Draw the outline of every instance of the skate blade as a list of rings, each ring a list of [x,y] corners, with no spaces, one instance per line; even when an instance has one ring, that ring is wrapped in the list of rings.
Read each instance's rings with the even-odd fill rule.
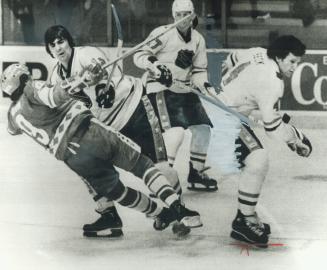
[[[188,227],[187,227],[182,223],[177,222],[173,224],[172,229],[173,233],[177,236],[180,237],[184,237],[188,235],[191,231],[192,230]]]
[[[204,186],[201,184],[193,183],[189,183],[188,187],[186,187],[190,190],[194,191],[209,192],[213,192],[218,190],[218,186]]]
[[[106,230],[98,231],[84,231],[83,234],[84,237],[95,237],[112,238],[117,238],[123,236],[123,231],[120,229],[104,229]]]
[[[179,222],[185,225],[186,227],[191,228],[195,228],[202,227],[203,225],[202,220],[201,222],[200,216],[194,216],[188,217],[189,216],[185,217]]]
[[[268,243],[256,243],[253,241],[252,241],[242,234],[238,232],[233,230],[230,236],[234,239],[241,242],[242,243],[246,243],[248,246],[260,248],[266,248],[268,247]]]

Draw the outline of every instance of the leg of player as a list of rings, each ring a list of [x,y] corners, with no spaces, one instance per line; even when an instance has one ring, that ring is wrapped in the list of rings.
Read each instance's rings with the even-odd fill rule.
[[[97,205],[95,211],[101,215],[95,222],[88,224],[83,225],[83,235],[87,237],[89,236],[93,237],[94,236],[100,236],[113,238],[122,236],[123,234],[122,228],[123,224],[121,219],[118,213],[113,201],[109,200],[105,197],[99,196],[96,192],[88,182],[88,181],[82,178],[87,187],[90,194],[93,198]]]
[[[188,189],[198,191],[215,191],[218,189],[217,185],[217,181],[209,177],[205,172],[205,171],[211,167],[205,167],[206,158],[211,134],[209,125],[194,125],[189,127],[192,134],[190,149],[190,168],[188,178]]]
[[[237,214],[232,223],[232,228],[231,237],[235,239],[256,245],[263,248],[267,247],[270,231],[270,225],[261,222],[256,213],[255,210],[260,194],[262,186],[268,170],[268,157],[266,151],[262,146],[260,142],[250,128],[242,126],[240,136],[236,142],[238,148],[236,149],[240,163],[244,166],[240,175],[238,195],[238,202],[239,202]]]
[[[181,127],[174,127],[167,130],[163,133],[163,136],[165,143],[168,159],[169,165],[172,166],[174,165],[177,153],[180,147],[183,142],[184,136],[184,129]]]
[[[155,164],[155,167],[159,169],[167,179],[177,194],[180,195],[182,194],[182,190],[181,188],[179,179],[177,171],[171,167],[167,161],[163,162],[160,162]]]
[[[136,177],[142,178],[147,186],[154,194],[157,197],[167,205],[171,211],[175,213],[176,219],[187,227],[192,228],[201,227],[202,223],[198,212],[187,209],[181,202],[179,196],[175,191],[161,171],[160,171],[154,166],[152,161],[144,155],[140,155],[134,167],[131,171]]]
[[[96,119],[92,119],[88,129],[88,132],[84,134],[79,143],[78,153],[72,156],[66,161],[67,165],[80,175],[86,179],[99,196],[114,200],[123,205],[128,206],[137,207],[137,202],[141,195],[129,195],[126,199],[126,203],[124,198],[121,199],[117,194],[122,194],[120,189],[117,190],[116,186],[119,181],[118,172],[114,169],[113,165],[130,172],[142,179],[152,192],[166,204],[174,215],[177,220],[181,222],[187,227],[197,227],[202,226],[199,213],[195,211],[190,210],[183,206],[179,200],[179,196],[174,190],[162,173],[156,168],[151,160],[140,153],[140,148],[132,141],[120,133],[110,127],[104,125]],[[97,142],[96,146],[93,141]],[[152,209],[146,208],[147,211]]]

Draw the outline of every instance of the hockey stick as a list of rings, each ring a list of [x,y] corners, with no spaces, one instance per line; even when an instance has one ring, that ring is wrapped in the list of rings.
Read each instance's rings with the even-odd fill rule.
[[[173,29],[180,24],[190,18],[194,16],[193,12],[192,14],[188,15],[184,17],[178,21],[170,25],[163,31],[157,35],[147,39],[137,45],[133,47],[123,54],[115,59],[104,65],[101,67],[104,69],[127,57],[133,54],[141,48],[148,44],[154,40],[160,37],[166,33]]]
[[[113,14],[115,22],[115,24],[117,32],[118,39],[117,46],[117,57],[119,57],[121,53],[123,45],[123,34],[121,24],[115,7],[112,3],[111,5]],[[118,65],[118,61],[113,64],[113,66],[111,72],[108,77],[106,85],[104,89],[104,92],[108,92],[110,87],[110,83],[116,67]]]
[[[227,106],[222,102],[217,97],[210,94],[210,96],[204,94],[191,85],[187,85],[177,80],[174,80],[173,84],[192,93],[196,95],[210,103],[218,107],[224,111],[234,116],[235,116],[243,122],[247,124],[251,123],[253,124],[257,124],[251,119],[250,119],[244,115],[232,109]]]

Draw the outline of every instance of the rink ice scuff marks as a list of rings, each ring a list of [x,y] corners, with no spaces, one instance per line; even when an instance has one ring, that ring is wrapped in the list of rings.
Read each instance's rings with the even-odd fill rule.
[[[207,173],[219,178],[220,184],[218,193],[202,193],[190,192],[186,190],[185,172],[187,172],[186,149],[179,155],[185,158],[180,161],[182,181],[186,205],[199,211],[204,224],[203,228],[194,229],[186,239],[176,239],[169,228],[162,232],[153,231],[151,220],[129,209],[118,207],[123,223],[124,236],[116,240],[108,239],[87,239],[82,237],[82,225],[94,220],[98,217],[94,210],[95,206],[84,185],[77,176],[27,137],[12,137],[6,134],[5,126],[1,124],[0,135],[0,174],[0,235],[2,243],[0,247],[0,270],[37,270],[112,269],[119,270],[176,269],[207,270],[226,269],[230,270],[277,269],[299,270],[306,269],[324,269],[327,246],[327,190],[325,176],[327,176],[326,157],[327,147],[324,143],[324,130],[302,130],[313,141],[314,149],[311,157],[307,159],[300,158],[283,146],[274,145],[270,140],[263,140],[265,145],[269,149],[270,168],[258,206],[258,213],[262,221],[270,223],[272,227],[271,243],[281,243],[286,246],[268,248],[264,250],[249,249],[249,257],[236,246],[230,245],[235,242],[229,237],[232,221],[236,214],[237,200],[237,176],[220,178],[219,171],[212,162],[212,156],[208,157],[208,165],[214,167]],[[141,180],[136,179],[129,174],[121,173],[123,181],[130,186],[140,187]]]

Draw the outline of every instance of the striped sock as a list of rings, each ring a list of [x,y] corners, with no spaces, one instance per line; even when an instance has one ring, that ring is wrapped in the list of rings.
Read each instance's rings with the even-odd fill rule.
[[[257,205],[258,199],[260,194],[255,194],[249,193],[239,190],[238,203],[239,201],[239,208],[242,213],[247,216],[252,215],[254,215],[255,211],[256,203]]]
[[[152,192],[159,198],[169,206],[176,200],[178,200],[178,196],[175,191],[174,189],[160,171],[156,168],[152,167],[145,172],[143,178],[145,183]]]

